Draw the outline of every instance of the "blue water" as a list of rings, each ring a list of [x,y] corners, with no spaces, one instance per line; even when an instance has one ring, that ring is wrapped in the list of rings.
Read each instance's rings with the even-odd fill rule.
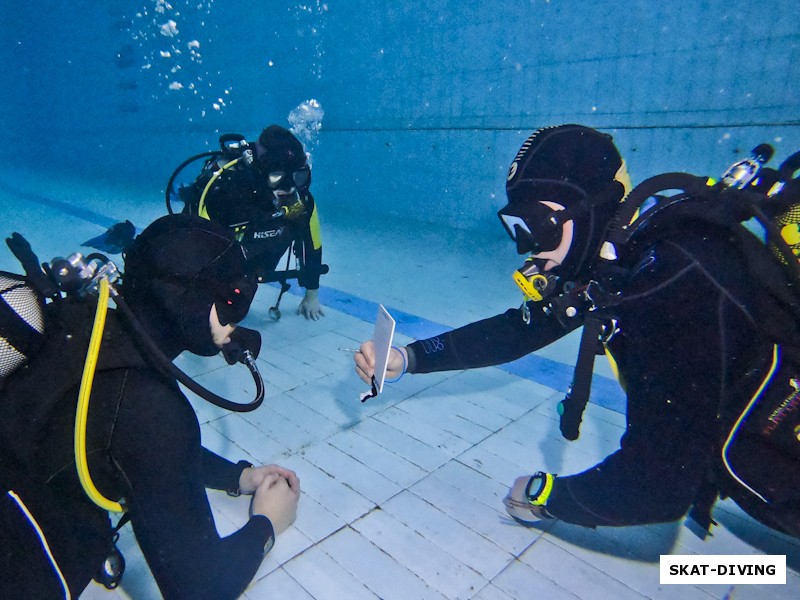
[[[173,167],[188,155],[215,147],[219,134],[234,131],[253,137],[268,123],[287,125],[290,112],[310,98],[320,102],[325,116],[313,149],[316,194],[327,209],[376,216],[408,217],[467,230],[495,229],[494,211],[502,206],[505,171],[523,139],[537,127],[567,122],[583,123],[613,133],[636,182],[661,171],[682,169],[714,176],[761,141],[775,144],[777,161],[799,148],[800,17],[792,0],[756,4],[742,0],[712,0],[674,8],[671,3],[558,0],[526,0],[497,4],[479,0],[414,0],[389,4],[364,0],[257,3],[243,0],[188,2],[110,0],[73,8],[52,0],[13,4],[0,24],[3,68],[0,72],[4,142],[0,147],[7,173],[20,164],[49,173],[67,170],[92,181],[121,182],[143,190],[156,201]]]
[[[776,146],[775,163],[800,147],[800,16],[791,0],[756,5],[740,0],[712,0],[679,9],[642,0],[623,3],[531,0],[498,6],[478,0],[438,0],[387,5],[360,0],[346,2],[214,2],[109,0],[75,9],[53,1],[15,4],[0,24],[3,65],[0,82],[7,91],[1,103],[5,138],[0,153],[6,167],[0,178],[7,216],[25,207],[18,201],[27,198],[52,210],[37,212],[37,226],[52,229],[65,213],[99,228],[56,228],[68,245],[89,239],[114,222],[129,219],[140,229],[165,211],[162,192],[174,167],[189,155],[216,148],[219,134],[238,131],[252,139],[269,122],[292,127],[291,118],[304,103],[318,103],[318,121],[305,140],[314,168],[313,188],[324,223],[343,223],[352,228],[396,221],[412,223],[405,230],[429,226],[444,238],[457,231],[491,240],[498,254],[486,258],[487,291],[449,297],[450,314],[422,314],[426,308],[396,302],[395,309],[450,327],[480,316],[488,294],[505,287],[514,256],[497,241],[502,235],[494,214],[504,203],[505,172],[521,142],[537,127],[567,122],[583,123],[612,133],[636,182],[664,170],[683,170],[715,176],[761,141]],[[473,293],[481,276],[470,248],[450,242],[438,250],[471,274]],[[440,264],[443,258],[426,256],[425,246],[403,253],[403,259]],[[341,289],[368,302],[387,302],[380,294]],[[475,316],[460,306],[475,304]]]

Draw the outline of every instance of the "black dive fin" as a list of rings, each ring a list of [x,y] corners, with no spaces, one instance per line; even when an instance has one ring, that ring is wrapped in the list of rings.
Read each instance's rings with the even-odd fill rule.
[[[91,247],[106,253],[114,254],[118,254],[125,251],[132,243],[136,234],[136,228],[128,219],[124,222],[115,224],[101,235],[88,240],[82,244],[82,246]]]

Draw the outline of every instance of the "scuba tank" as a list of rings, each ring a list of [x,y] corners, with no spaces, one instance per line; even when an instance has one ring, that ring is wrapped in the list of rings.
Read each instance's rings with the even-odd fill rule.
[[[773,148],[766,143],[753,148],[752,156],[732,164],[724,173],[720,182],[686,173],[667,173],[655,176],[639,184],[623,200],[608,228],[593,269],[593,278],[586,293],[594,306],[601,309],[612,306],[618,299],[618,292],[628,274],[625,259],[634,237],[673,207],[678,208],[685,216],[744,232],[744,222],[753,219],[763,227],[768,245],[781,264],[791,285],[787,287],[785,281],[765,281],[764,285],[800,316],[800,302],[796,296],[800,286],[800,263],[795,252],[787,243],[783,230],[791,226],[800,231],[796,223],[779,228],[780,215],[800,203],[800,180],[794,176],[800,165],[800,152],[793,154],[775,171],[763,167],[773,155]],[[588,314],[582,337],[572,385],[558,407],[562,435],[570,440],[578,439],[582,415],[589,397],[594,358],[603,329],[602,319],[592,317],[593,309]],[[760,276],[760,269],[753,268],[755,275]]]

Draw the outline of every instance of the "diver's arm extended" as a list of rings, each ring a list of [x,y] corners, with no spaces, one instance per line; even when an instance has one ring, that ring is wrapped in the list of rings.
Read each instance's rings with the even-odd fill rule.
[[[545,314],[536,304],[530,303],[530,323],[525,322],[521,308],[511,309],[500,315],[473,323],[431,338],[414,342],[406,347],[408,358],[407,372],[412,373],[423,373],[498,365],[512,361],[546,346],[567,334],[583,322],[576,316],[572,328],[566,328],[555,318]]]

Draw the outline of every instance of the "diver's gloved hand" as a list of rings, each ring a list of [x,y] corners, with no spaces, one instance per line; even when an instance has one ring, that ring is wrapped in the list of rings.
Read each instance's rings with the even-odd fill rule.
[[[324,313],[318,299],[318,290],[306,290],[305,295],[298,308],[297,314],[302,314],[306,319],[317,320],[322,316],[324,316]]]
[[[33,251],[31,245],[21,234],[14,232],[10,238],[6,238],[7,245],[11,251],[20,262],[32,286],[37,289],[40,293],[47,297],[52,297],[58,293],[58,287],[44,272],[37,256]]]
[[[537,521],[554,518],[546,509],[546,504],[551,492],[556,475],[543,472],[539,472],[532,476],[525,476],[517,478],[503,501],[509,515],[518,522],[526,526],[535,525]]]

